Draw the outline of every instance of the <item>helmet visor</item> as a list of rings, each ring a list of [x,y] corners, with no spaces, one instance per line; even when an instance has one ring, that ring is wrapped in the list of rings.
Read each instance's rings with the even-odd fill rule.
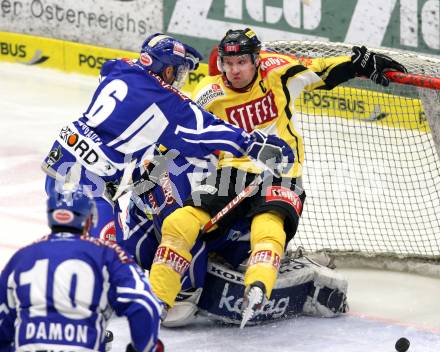
[[[177,69],[175,66],[175,78],[172,84],[172,86],[178,89],[180,89],[184,86],[185,82],[190,70],[189,64],[188,63],[184,63],[184,64],[177,66]]]

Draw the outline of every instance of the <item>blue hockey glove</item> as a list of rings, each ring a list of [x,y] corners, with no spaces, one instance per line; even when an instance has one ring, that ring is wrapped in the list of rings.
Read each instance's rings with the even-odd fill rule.
[[[273,135],[267,135],[255,129],[250,135],[251,137],[251,142],[247,150],[247,155],[264,164],[275,176],[279,177],[282,173],[287,172],[294,162],[294,155],[292,150],[288,145],[288,144],[281,139]]]
[[[389,79],[383,74],[388,71],[399,71],[405,73],[407,72],[406,68],[401,64],[389,57],[385,55],[369,51],[365,46],[359,47],[355,46],[352,48],[353,54],[351,60],[353,64],[356,74],[369,77],[374,82],[383,86],[389,86]]]

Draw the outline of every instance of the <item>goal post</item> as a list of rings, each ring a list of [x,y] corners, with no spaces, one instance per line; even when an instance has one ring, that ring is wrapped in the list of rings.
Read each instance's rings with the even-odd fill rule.
[[[304,138],[305,156],[303,183],[307,196],[304,211],[298,231],[291,243],[292,247],[302,246],[309,251],[325,250],[340,259],[344,258],[371,266],[379,265],[390,268],[426,272],[426,263],[434,263],[432,274],[440,276],[440,89],[440,59],[409,52],[369,48],[373,51],[385,54],[406,66],[410,75],[390,74],[390,87],[383,87],[363,78],[356,78],[329,91],[319,90],[303,93],[296,103],[297,125]],[[305,58],[347,55],[351,55],[351,46],[339,43],[292,41],[265,42],[264,48],[274,51]],[[414,263],[409,269],[408,263]]]

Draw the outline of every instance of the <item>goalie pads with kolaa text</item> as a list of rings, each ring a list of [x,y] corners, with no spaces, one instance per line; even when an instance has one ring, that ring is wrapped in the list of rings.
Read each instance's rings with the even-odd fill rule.
[[[341,274],[304,256],[299,258],[286,257],[282,262],[276,284],[271,296],[249,323],[253,324],[287,318],[299,315],[309,315],[321,317],[335,317],[349,310],[346,302],[347,286],[347,281]],[[234,324],[241,324],[241,307],[244,291],[244,273],[231,269],[227,266],[211,260],[208,265],[207,274],[204,288],[198,302],[199,313],[209,317],[212,319]]]

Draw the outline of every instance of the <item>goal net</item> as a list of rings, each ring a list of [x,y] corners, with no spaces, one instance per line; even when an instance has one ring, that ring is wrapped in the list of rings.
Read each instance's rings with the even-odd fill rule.
[[[311,251],[325,250],[342,255],[354,254],[358,257],[375,257],[413,259],[440,262],[440,90],[421,88],[414,85],[392,83],[385,88],[365,79],[357,78],[330,91],[318,90],[303,93],[296,103],[298,126],[304,138],[305,150],[305,162],[303,174],[303,185],[307,194],[305,209],[298,231],[291,244],[294,248],[300,245]],[[351,55],[351,46],[336,43],[280,41],[266,43],[266,48],[300,57],[317,57]],[[430,77],[440,77],[440,60],[433,57],[423,57],[405,52],[371,49],[390,56],[407,67],[409,72]]]

